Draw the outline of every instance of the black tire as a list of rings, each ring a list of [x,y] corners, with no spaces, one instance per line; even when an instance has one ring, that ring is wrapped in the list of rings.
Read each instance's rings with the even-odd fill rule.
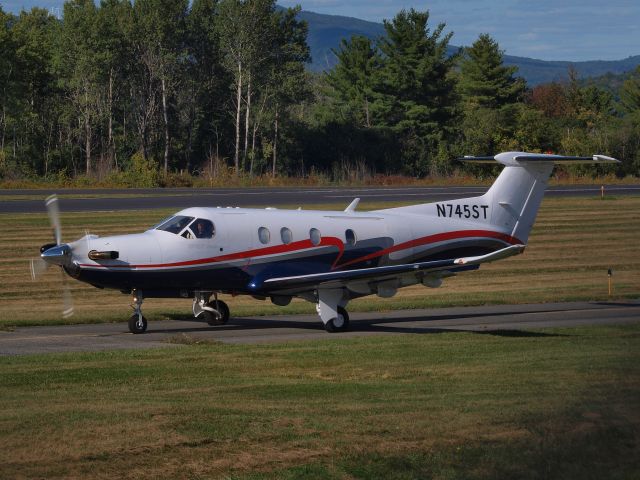
[[[145,332],[147,328],[147,322],[146,318],[142,315],[142,323],[139,322],[139,317],[137,314],[133,314],[129,319],[128,324],[130,332],[134,334],[140,334]]]
[[[325,328],[327,332],[332,333],[342,332],[348,330],[349,326],[349,316],[346,310],[342,307],[338,307],[337,311],[339,315],[339,318],[335,318],[330,320],[325,324]]]
[[[216,302],[215,300],[208,303],[207,306],[212,308],[218,310],[221,316],[219,317],[212,312],[206,310],[202,313],[203,317],[208,324],[213,326],[218,325],[223,325],[227,323],[230,317],[230,311],[228,305],[224,302],[220,300]]]

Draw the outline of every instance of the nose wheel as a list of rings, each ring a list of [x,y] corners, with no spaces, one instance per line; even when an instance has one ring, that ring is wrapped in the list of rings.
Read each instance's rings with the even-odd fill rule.
[[[129,318],[128,325],[129,329],[131,333],[136,334],[140,334],[145,332],[147,328],[147,321],[145,317],[141,314],[134,314]]]
[[[141,290],[134,289],[132,292],[133,296],[134,305],[132,306],[134,310],[134,314],[129,318],[128,325],[130,332],[134,334],[140,334],[145,332],[147,328],[147,322],[146,318],[142,314],[141,306],[144,298]]]

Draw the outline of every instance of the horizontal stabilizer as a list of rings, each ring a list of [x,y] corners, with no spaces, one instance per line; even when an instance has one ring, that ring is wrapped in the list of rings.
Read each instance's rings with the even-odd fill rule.
[[[464,162],[483,163],[492,163],[497,162],[509,166],[519,166],[524,163],[535,162],[545,162],[557,164],[596,163],[621,163],[617,159],[603,155],[596,154],[591,156],[567,156],[551,154],[544,154],[521,152],[504,152],[493,156],[467,156],[457,159]]]

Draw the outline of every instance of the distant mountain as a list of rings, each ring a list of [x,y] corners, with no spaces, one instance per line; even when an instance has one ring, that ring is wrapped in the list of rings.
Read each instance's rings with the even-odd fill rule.
[[[342,38],[348,39],[352,36],[359,35],[374,39],[384,35],[384,26],[380,23],[371,22],[349,17],[320,14],[306,11],[301,11],[297,18],[307,21],[309,29],[307,40],[311,50],[312,61],[311,70],[320,71],[331,69],[336,63],[336,58],[331,49],[337,49]]]
[[[309,28],[308,43],[310,47],[312,59],[311,70],[320,71],[331,69],[336,63],[336,58],[331,50],[338,48],[341,39],[347,39],[354,35],[362,35],[371,39],[375,39],[385,34],[383,24],[371,22],[349,17],[328,15],[305,11],[300,11],[299,18],[307,21]],[[547,61],[523,57],[505,55],[504,60],[506,65],[514,65],[518,67],[518,75],[523,77],[530,86],[553,81],[568,79],[567,71],[571,65],[577,71],[579,78],[596,77],[602,76],[608,73],[619,74],[630,71],[640,65],[640,55],[629,57],[623,60],[611,61],[584,61],[580,62],[560,61]],[[449,46],[450,53],[457,51],[459,47]]]
[[[577,72],[579,78],[601,77],[607,74],[621,74],[634,70],[640,63],[640,55],[629,57],[625,59],[613,61],[601,61],[597,60],[593,61],[572,62],[566,61],[546,61],[535,59],[505,55],[505,64],[514,65],[518,67],[518,74],[526,79],[527,83],[532,86],[543,83],[560,80],[564,80],[568,78],[568,70],[571,65]]]

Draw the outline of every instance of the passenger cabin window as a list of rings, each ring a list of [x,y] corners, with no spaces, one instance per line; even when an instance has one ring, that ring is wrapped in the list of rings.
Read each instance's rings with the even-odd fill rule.
[[[356,237],[355,232],[351,229],[347,229],[345,232],[345,236],[346,244],[350,246],[354,246],[356,243]]]
[[[321,235],[319,230],[315,228],[311,228],[309,234],[311,242],[315,247],[321,243]]]
[[[190,239],[209,239],[213,237],[215,233],[215,229],[214,224],[210,221],[206,219],[196,219],[189,226],[182,235],[184,237]]]
[[[259,241],[263,244],[268,244],[270,241],[270,232],[268,228],[264,227],[260,227],[258,230],[258,235]]]
[[[281,234],[281,239],[283,243],[284,244],[288,244],[292,242],[292,233],[290,229],[286,227],[283,227],[280,232]]]
[[[183,216],[174,216],[163,223],[156,228],[159,230],[161,230],[176,234],[180,234],[180,233],[195,217]]]

